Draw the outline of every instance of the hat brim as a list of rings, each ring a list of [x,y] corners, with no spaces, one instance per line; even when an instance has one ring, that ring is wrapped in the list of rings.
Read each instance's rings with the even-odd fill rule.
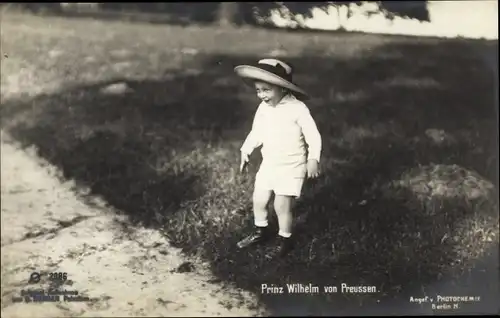
[[[255,66],[247,65],[240,65],[236,67],[235,66],[234,70],[236,74],[246,80],[245,83],[250,83],[253,81],[257,80],[265,82],[279,86],[288,89],[293,92],[299,94],[303,98],[308,98],[308,94],[302,89],[295,84],[285,79],[266,70],[264,70]],[[250,80],[251,82],[247,81]]]

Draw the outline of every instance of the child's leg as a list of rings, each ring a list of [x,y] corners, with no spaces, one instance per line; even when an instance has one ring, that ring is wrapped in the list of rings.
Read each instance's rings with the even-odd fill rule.
[[[268,227],[268,217],[267,204],[268,204],[272,194],[272,191],[270,190],[255,188],[253,195],[253,206],[254,222],[257,227]]]
[[[274,203],[274,207],[277,214],[279,227],[279,235],[285,238],[289,238],[292,234],[293,220],[293,206],[295,199],[293,196],[276,195]]]
[[[274,250],[275,255],[282,257],[286,255],[293,247],[292,229],[293,223],[293,214],[292,207],[295,200],[293,196],[285,195],[276,195],[274,204],[278,219],[279,226],[279,230],[278,234],[279,238],[279,243]]]
[[[272,195],[272,191],[256,187],[254,191],[253,198],[253,205],[254,223],[256,227],[253,233],[249,235],[242,240],[238,242],[237,247],[242,248],[259,243],[263,242],[269,238],[268,221],[268,216],[267,205]]]
[[[292,179],[284,180],[278,183],[275,190],[275,195],[276,193],[274,204],[275,210],[277,214],[279,226],[279,243],[276,247],[275,253],[281,257],[286,255],[293,247],[293,240],[292,236],[293,226],[293,208],[295,204],[296,198],[300,197],[302,185],[304,180],[301,178],[296,178]]]

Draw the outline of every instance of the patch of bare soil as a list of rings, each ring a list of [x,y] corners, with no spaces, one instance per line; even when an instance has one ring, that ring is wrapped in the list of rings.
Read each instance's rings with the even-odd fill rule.
[[[1,167],[1,293],[1,317],[118,316],[253,316],[262,314],[252,296],[239,290],[209,282],[212,278],[205,264],[198,260],[187,260],[156,231],[129,227],[125,220],[96,198],[93,206],[84,203],[74,190],[72,182],[62,182],[55,169],[37,157],[34,150],[23,151],[2,132]],[[61,301],[40,303],[14,302],[15,298],[20,296],[22,290],[51,288],[78,292],[80,297],[88,297],[86,301],[70,302],[61,297]],[[65,282],[50,281],[50,273],[68,273]],[[30,274],[35,271],[42,273],[39,283],[29,284]]]

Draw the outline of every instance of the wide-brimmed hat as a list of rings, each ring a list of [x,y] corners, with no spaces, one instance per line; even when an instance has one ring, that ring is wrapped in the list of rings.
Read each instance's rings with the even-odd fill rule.
[[[236,66],[234,69],[237,75],[243,78],[247,84],[251,84],[256,80],[265,82],[279,86],[288,89],[302,98],[307,98],[308,94],[296,84],[293,81],[293,69],[289,64],[277,59],[263,59],[254,64]]]

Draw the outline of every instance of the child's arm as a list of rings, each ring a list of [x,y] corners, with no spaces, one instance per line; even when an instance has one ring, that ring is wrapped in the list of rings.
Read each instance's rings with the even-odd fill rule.
[[[259,107],[256,112],[253,122],[251,131],[250,132],[244,142],[240,149],[241,153],[249,156],[254,150],[255,149],[262,145],[262,139],[260,135],[260,124],[259,124],[261,116],[262,110],[261,112],[261,107]]]
[[[300,107],[299,115],[297,121],[301,128],[305,139],[305,141],[308,146],[308,161],[315,160],[319,163],[321,155],[322,147],[322,139],[320,133],[314,120],[308,108],[304,105],[305,106]]]
[[[301,128],[304,136],[305,141],[308,146],[307,171],[307,176],[310,178],[315,178],[319,176],[319,165],[322,147],[322,140],[316,124],[308,109],[305,105],[301,105],[299,112],[298,120],[297,121]]]

